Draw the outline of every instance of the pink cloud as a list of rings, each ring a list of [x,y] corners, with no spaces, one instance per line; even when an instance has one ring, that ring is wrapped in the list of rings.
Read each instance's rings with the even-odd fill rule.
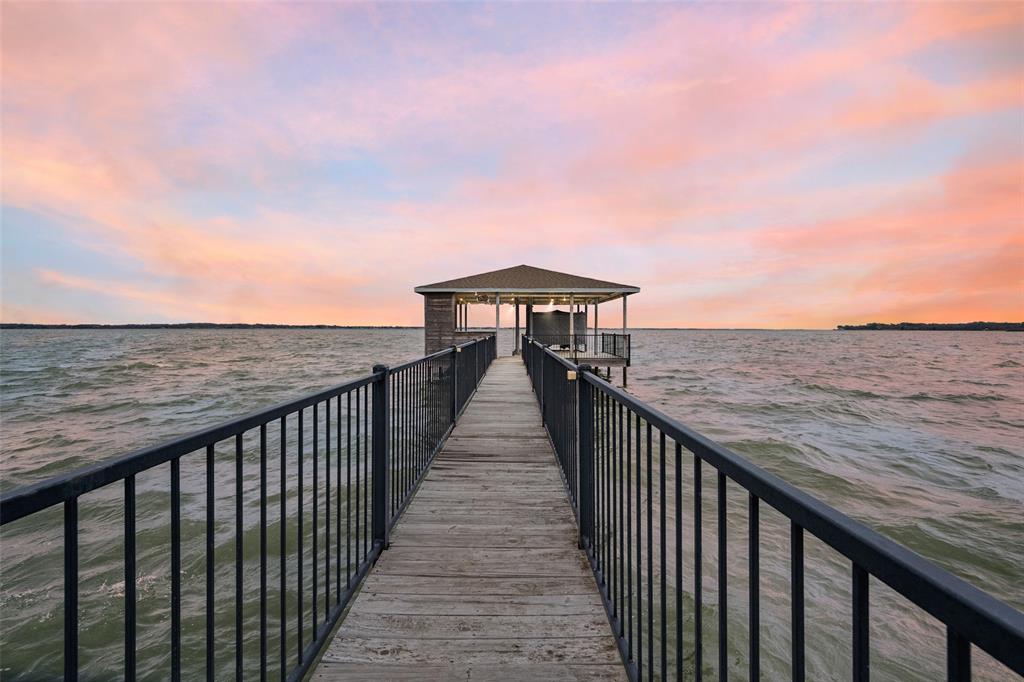
[[[1011,266],[1019,250],[1022,149],[1012,146],[1000,160],[966,161],[953,173],[807,189],[797,181],[851,150],[884,152],[942,122],[1022,109],[1020,66],[986,69],[957,81],[932,78],[911,58],[936,48],[973,54],[1020,31],[1024,18],[1014,5],[765,6],[742,13],[699,7],[665,7],[655,23],[576,50],[551,48],[542,54],[483,51],[477,59],[462,59],[460,40],[415,40],[393,29],[395,15],[378,18],[379,44],[411,68],[383,74],[352,69],[297,79],[279,98],[266,73],[327,19],[326,8],[282,5],[59,5],[10,3],[4,7],[4,202],[57,219],[86,248],[130,259],[149,280],[138,282],[96,280],[43,268],[38,281],[47,286],[100,293],[187,319],[417,323],[422,312],[410,286],[451,274],[549,257],[549,266],[580,270],[566,262],[588,245],[602,245],[607,264],[646,288],[633,319],[639,324],[791,324],[829,326],[848,310],[905,311],[906,301],[921,301],[921,315],[966,315],[970,304],[1002,318],[1020,313],[1019,276]],[[371,154],[415,191],[401,197],[344,201],[309,167],[359,154]],[[255,200],[242,215],[197,216],[178,203],[184,191],[232,193],[238,185],[277,196],[295,192],[298,208]],[[449,184],[431,182],[449,170],[443,154],[493,157],[493,168],[457,172]],[[924,263],[951,261],[964,300],[953,301]],[[179,139],[185,114],[213,128],[195,142]],[[354,30],[342,20],[335,51],[321,56],[349,66],[343,33]],[[342,14],[363,17],[387,10],[346,6]],[[800,290],[829,289],[800,308]],[[260,92],[260,110],[232,98]],[[876,269],[899,268],[906,277],[879,277]],[[669,305],[684,313],[677,321],[664,317]],[[992,294],[982,306],[976,292]]]

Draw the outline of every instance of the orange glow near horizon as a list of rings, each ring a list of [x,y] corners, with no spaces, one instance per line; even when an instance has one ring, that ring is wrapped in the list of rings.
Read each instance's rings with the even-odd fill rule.
[[[847,5],[615,5],[90,4],[9,2],[2,5],[3,239],[1,319],[6,322],[245,322],[421,325],[423,307],[415,285],[524,263],[641,286],[630,302],[630,326],[820,328],[867,322],[1024,321],[1024,46],[1024,5],[1007,3]],[[601,322],[618,324],[621,305],[602,306]]]

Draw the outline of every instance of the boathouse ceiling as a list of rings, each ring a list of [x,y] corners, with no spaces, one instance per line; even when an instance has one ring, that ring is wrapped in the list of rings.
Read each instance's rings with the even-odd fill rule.
[[[414,289],[415,293],[426,294],[451,293],[459,303],[494,304],[498,296],[504,304],[542,304],[565,305],[572,301],[577,304],[594,304],[612,300],[640,292],[639,287],[525,265],[512,267],[419,286]]]

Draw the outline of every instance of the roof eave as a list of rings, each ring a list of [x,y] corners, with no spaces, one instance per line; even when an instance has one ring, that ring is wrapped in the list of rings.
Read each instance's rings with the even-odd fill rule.
[[[550,293],[555,294],[634,294],[640,291],[639,287],[597,288],[497,288],[492,287],[484,288],[442,288],[427,286],[415,287],[413,292],[422,294],[429,293],[491,293],[541,295]]]

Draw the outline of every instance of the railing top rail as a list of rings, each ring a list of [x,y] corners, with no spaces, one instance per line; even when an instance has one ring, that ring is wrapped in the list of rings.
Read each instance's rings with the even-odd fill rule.
[[[581,379],[612,397],[670,438],[681,444],[730,478],[930,614],[948,624],[956,624],[957,631],[1019,674],[1024,675],[1024,614],[936,565],[918,554],[895,542],[696,432],[669,416],[589,372],[582,372]],[[547,351],[554,358],[571,365],[554,353]]]
[[[370,374],[359,378],[215,425],[171,440],[145,447],[111,459],[91,464],[41,482],[24,486],[0,495],[0,526],[123,479],[266,423],[332,397],[355,390],[374,381],[378,375]]]
[[[456,348],[464,348],[474,344],[482,340],[490,339],[490,338],[496,336],[493,334],[485,335],[479,338],[468,341],[454,346]]]
[[[445,356],[453,352],[452,348],[464,348],[489,339],[495,336],[491,334],[479,337],[451,347],[445,348],[434,353],[426,356],[408,361],[401,364],[389,367],[390,372],[395,373]]]
[[[544,352],[546,354],[562,365],[568,370],[577,370],[577,365],[569,360],[561,356],[550,349],[540,344],[537,344]]]
[[[453,352],[451,348],[445,348],[432,354],[405,362],[388,368],[391,373],[395,373],[445,356]]]
[[[110,484],[262,425],[332,397],[358,389],[377,379],[379,372],[371,374],[291,400],[164,442],[144,447],[114,458],[88,465],[34,484],[28,485],[0,494],[0,526]],[[428,356],[389,368],[389,372],[396,372],[453,352],[448,348]],[[460,345],[466,347],[490,337],[483,337]]]
[[[584,338],[582,337],[599,338],[627,338],[631,335],[629,333],[613,332],[577,332],[570,334],[569,332],[559,333],[537,334],[527,337],[534,340],[553,339],[551,338],[566,339],[571,337]]]

